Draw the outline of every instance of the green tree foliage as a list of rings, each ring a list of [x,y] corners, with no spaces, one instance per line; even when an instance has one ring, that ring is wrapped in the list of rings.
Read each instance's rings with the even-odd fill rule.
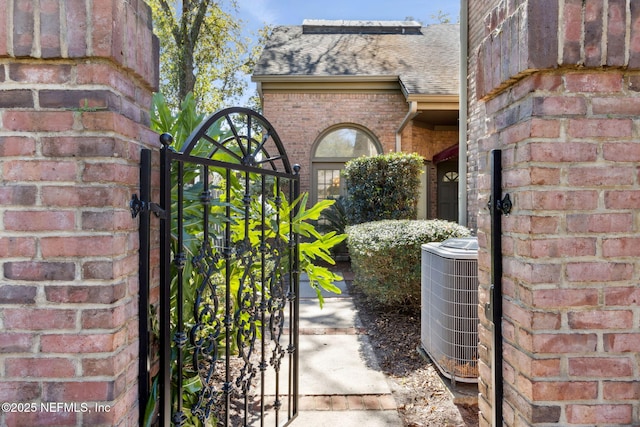
[[[200,111],[213,111],[238,101],[247,91],[247,81],[243,77],[251,73],[268,30],[266,27],[260,31],[257,43],[253,45],[250,38],[241,35],[242,21],[236,17],[237,9],[235,0],[230,0],[229,10],[224,9],[222,2],[214,2],[210,0],[146,0],[153,12],[154,30],[160,41],[160,79],[161,91],[172,108],[176,110],[189,93],[193,93]]]
[[[417,215],[417,203],[419,196],[420,176],[424,162],[423,158],[416,154],[400,153],[390,153],[371,157],[362,157],[351,160],[346,164],[344,175],[346,179],[347,191],[346,211],[349,224],[355,224],[386,219],[415,219]]]
[[[452,23],[452,21],[449,13],[446,13],[441,10],[439,10],[437,14],[433,15],[431,15],[431,19],[441,24],[447,24]]]

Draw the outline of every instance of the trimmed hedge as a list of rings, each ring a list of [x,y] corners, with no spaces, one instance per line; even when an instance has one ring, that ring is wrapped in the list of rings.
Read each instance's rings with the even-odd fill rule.
[[[383,155],[356,158],[348,162],[345,166],[344,176],[346,180],[347,195],[346,206],[347,219],[350,224],[355,224],[386,219],[415,219],[417,215],[417,202],[419,198],[420,175],[423,171],[424,159],[417,154],[401,153],[389,153]]]
[[[379,305],[400,308],[416,309],[420,307],[421,297],[421,245],[430,242],[439,242],[454,237],[465,237],[470,235],[470,230],[455,223],[442,220],[384,220],[355,225],[347,228],[348,242],[353,272],[355,273],[354,284],[371,300]]]

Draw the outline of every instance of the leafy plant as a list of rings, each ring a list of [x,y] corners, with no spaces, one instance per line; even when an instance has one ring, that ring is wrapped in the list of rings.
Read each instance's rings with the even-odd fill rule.
[[[421,255],[421,244],[444,241],[449,238],[470,236],[470,230],[455,223],[442,220],[384,220],[350,226],[347,230],[349,247],[353,270],[355,274],[354,283],[368,298],[381,305],[401,309],[414,309],[420,307]]]
[[[348,225],[346,208],[343,197],[339,196],[334,199],[332,198],[327,200],[336,200],[333,204],[323,211],[320,217],[320,221],[318,227],[321,231],[325,232],[334,231],[340,234],[344,234]]]
[[[158,92],[154,94],[152,102],[151,117],[151,129],[159,133],[167,133],[172,135],[174,147],[180,148],[180,146],[197,126],[205,119],[205,115],[197,112],[196,101],[192,93],[189,93],[181,102],[179,111],[173,111],[162,94]]]
[[[143,427],[151,427],[153,424],[154,415],[157,411],[158,397],[158,382],[159,378],[157,375],[152,382],[151,392],[145,408],[145,411],[143,423]]]
[[[348,225],[348,221],[344,197],[339,196],[335,199],[335,203],[330,206],[322,212],[318,225],[318,229],[322,232],[335,232],[339,234],[345,234]],[[348,247],[345,240],[333,247],[332,252],[334,256],[337,260],[349,260]]]

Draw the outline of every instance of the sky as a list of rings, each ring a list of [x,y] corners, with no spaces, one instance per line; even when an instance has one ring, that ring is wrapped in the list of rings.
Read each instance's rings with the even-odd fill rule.
[[[460,0],[238,0],[240,16],[251,26],[259,27],[262,22],[271,25],[301,25],[304,19],[326,19],[365,20],[403,20],[410,16],[426,25],[438,21],[432,17],[438,15],[439,10],[449,15],[451,22],[458,22],[459,14]]]

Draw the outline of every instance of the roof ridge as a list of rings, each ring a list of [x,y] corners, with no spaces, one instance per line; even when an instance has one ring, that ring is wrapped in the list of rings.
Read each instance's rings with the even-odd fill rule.
[[[422,26],[419,22],[415,21],[381,20],[335,20],[305,19],[302,24],[303,34],[419,34]]]

